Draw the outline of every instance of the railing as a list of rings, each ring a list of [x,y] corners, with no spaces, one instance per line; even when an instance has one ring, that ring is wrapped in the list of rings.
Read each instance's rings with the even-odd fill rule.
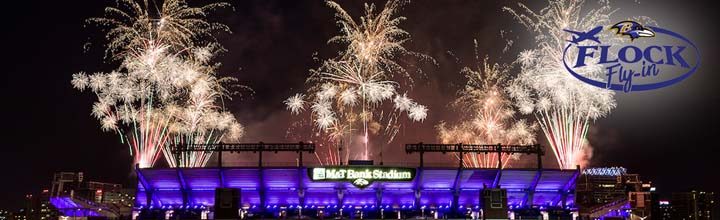
[[[78,217],[95,216],[99,216],[97,209],[86,207],[79,204],[73,198],[69,197],[51,197],[50,200],[51,205],[66,216]]]
[[[183,144],[172,146],[172,151],[175,155],[179,155],[184,152],[217,152],[217,167],[229,166],[234,167],[290,166],[306,166],[337,165],[335,164],[327,164],[317,160],[315,153],[316,147],[314,143],[266,143],[260,142],[258,143],[228,143],[206,144]],[[375,166],[403,166],[414,167],[418,166],[422,167],[426,165],[434,167],[464,167],[462,156],[455,159],[448,157],[447,161],[439,162],[425,163],[423,154],[427,152],[454,153],[458,154],[479,153],[513,154],[517,153],[524,154],[535,154],[537,157],[538,170],[542,168],[541,156],[545,153],[541,145],[518,145],[486,144],[431,144],[420,143],[416,144],[406,144],[405,149],[406,153],[420,153],[420,158],[419,162],[391,162],[375,161]],[[297,157],[293,159],[280,162],[275,162],[276,158],[263,158],[263,152],[269,152],[273,153],[284,152],[289,152],[296,153]],[[242,160],[238,161],[236,156],[231,156],[230,161],[222,161],[234,153],[251,153],[257,156],[250,157],[243,156]],[[502,169],[503,164],[499,163],[497,168]],[[304,163],[304,156],[308,163]],[[257,160],[251,160],[253,157]]]
[[[301,142],[297,143],[266,143],[260,142],[258,143],[228,143],[206,144],[182,144],[173,146],[172,151],[176,153],[181,152],[195,152],[199,151],[206,152],[263,152],[261,151],[270,152],[286,151],[295,152],[304,152],[313,153],[315,150],[315,144],[311,143],[305,143]]]
[[[458,158],[459,162],[459,168],[464,166],[463,160],[464,160],[463,154],[470,153],[491,153],[498,154],[498,158],[502,158],[502,154],[513,154],[517,153],[526,154],[533,154],[537,155],[537,159],[538,169],[542,169],[542,157],[545,152],[541,145],[537,144],[533,145],[507,145],[497,144],[493,145],[489,144],[465,144],[461,143],[455,144],[427,144],[422,142],[415,144],[406,144],[405,149],[406,153],[419,153],[420,159],[420,167],[424,167],[424,153],[434,152],[445,153],[456,153],[462,155]],[[503,169],[502,160],[498,160],[497,169]]]
[[[420,143],[416,144],[406,144],[405,148],[407,153],[426,152],[439,152],[480,153],[495,153],[499,152],[506,153],[515,153],[538,154],[544,154],[544,152],[540,146],[541,145],[505,145],[497,144],[493,145],[485,144],[464,144],[460,143],[456,144],[431,144]]]
[[[598,207],[593,207],[589,213],[591,218],[599,218],[606,215],[607,214],[611,211],[613,210],[620,209],[628,203],[628,199],[622,198],[609,203],[601,205]]]
[[[80,197],[72,197],[74,198],[70,198],[77,204],[89,209],[99,210],[98,211],[99,213],[104,216],[119,216],[120,214],[119,210],[117,210],[112,207],[105,204],[97,203],[93,201]],[[104,214],[102,213],[108,213],[112,215]],[[79,203],[85,203],[83,204],[78,204]]]

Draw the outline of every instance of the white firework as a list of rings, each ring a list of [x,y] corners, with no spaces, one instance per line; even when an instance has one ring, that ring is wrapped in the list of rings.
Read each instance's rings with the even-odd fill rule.
[[[335,96],[337,93],[337,88],[334,84],[330,83],[326,83],[322,85],[321,90],[317,93],[316,97],[321,100],[330,100],[335,97]]]
[[[184,50],[190,48],[194,48],[198,45],[215,44],[214,32],[229,32],[229,28],[223,24],[208,21],[207,16],[215,10],[232,7],[226,2],[221,2],[206,4],[199,7],[190,7],[186,0],[167,0],[163,1],[151,0],[117,0],[116,5],[105,8],[105,16],[87,19],[88,23],[103,27],[111,28],[106,35],[108,42],[106,51],[109,58],[115,60],[123,60],[127,54],[138,48],[149,48],[148,44],[162,42],[164,46],[171,47],[177,52],[184,51],[191,52],[194,50]],[[145,61],[149,61],[148,64],[155,60],[151,52]]]
[[[358,99],[357,94],[358,93],[354,90],[355,89],[349,88],[340,93],[340,97],[339,98],[343,105],[351,106],[351,107],[356,105]]]
[[[305,102],[304,99],[305,95],[301,94],[298,93],[284,101],[288,110],[290,110],[292,114],[298,114],[302,111],[304,110],[304,106]]]
[[[479,48],[475,40],[475,58],[478,64],[473,67],[464,67],[460,72],[468,79],[465,88],[459,92],[459,97],[450,105],[462,112],[458,122],[454,123],[444,122],[438,125],[439,140],[445,144],[457,143],[482,144],[530,144],[535,143],[535,135],[536,125],[527,123],[523,120],[516,119],[511,100],[506,92],[502,89],[507,83],[512,66],[506,64],[490,63],[487,56],[481,60],[477,50]],[[464,165],[469,167],[484,168],[497,167],[497,163],[502,163],[503,167],[510,165],[519,157],[510,155],[503,155],[499,157],[495,154],[480,154],[470,153],[462,155]],[[451,155],[459,159],[460,155]]]
[[[425,106],[417,104],[415,104],[411,106],[408,111],[408,115],[412,120],[420,122],[424,121],[427,115],[427,110],[428,110]]]
[[[404,111],[408,110],[413,106],[414,102],[409,98],[408,98],[406,94],[402,94],[404,95],[399,95],[394,98],[394,106],[396,109],[400,111]]]
[[[396,62],[396,57],[408,55],[435,62],[427,56],[406,50],[404,46],[411,36],[398,26],[405,18],[395,14],[407,1],[402,0],[390,0],[385,4],[383,9],[378,11],[374,4],[365,4],[365,14],[357,21],[338,4],[332,1],[327,1],[328,5],[336,11],[337,22],[341,34],[332,38],[327,42],[340,44],[345,47],[337,57],[325,60],[318,69],[311,70],[312,74],[307,80],[311,87],[306,94],[311,105],[313,122],[322,134],[327,134],[333,146],[343,142],[351,149],[354,141],[351,132],[362,126],[364,151],[358,158],[367,158],[369,154],[368,146],[370,137],[369,124],[379,125],[381,120],[386,120],[386,126],[373,130],[382,130],[388,137],[388,143],[392,141],[399,128],[397,112],[406,112],[409,119],[413,121],[423,121],[427,115],[427,108],[414,102],[404,103],[402,109],[396,108],[391,111],[375,111],[383,107],[383,103],[399,96],[398,89],[412,86],[398,83],[396,78],[402,78],[412,83],[413,79],[407,71]],[[330,153],[326,161],[341,162],[339,153]],[[303,108],[288,108],[294,115]],[[330,148],[337,150],[341,147]]]
[[[324,114],[319,114],[316,119],[316,122],[319,129],[326,130],[330,128],[332,126],[336,119],[333,112],[327,112]]]
[[[234,78],[219,78],[215,76],[218,64],[210,62],[214,55],[223,50],[211,36],[213,32],[227,30],[227,26],[206,21],[207,13],[217,8],[229,6],[228,2],[214,3],[192,8],[183,0],[152,1],[128,0],[118,0],[116,6],[106,8],[104,17],[87,19],[91,23],[110,28],[105,36],[109,42],[106,48],[108,59],[120,61],[120,67],[108,73],[101,72],[89,75],[82,72],[73,75],[72,84],[78,90],[90,89],[99,99],[93,106],[92,114],[100,121],[103,130],[117,132],[128,145],[136,163],[143,168],[152,166],[163,153],[170,166],[205,166],[212,153],[200,152],[191,152],[173,155],[169,148],[174,144],[215,143],[226,137],[239,138],[244,132],[242,127],[230,113],[223,111],[221,98],[227,97],[227,91],[221,84]]]
[[[71,83],[75,89],[77,89],[81,91],[85,90],[89,85],[90,84],[88,76],[83,72],[78,72],[80,73],[73,74],[72,78]]]

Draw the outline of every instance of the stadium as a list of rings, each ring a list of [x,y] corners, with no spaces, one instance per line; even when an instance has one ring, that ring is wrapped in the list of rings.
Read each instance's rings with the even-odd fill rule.
[[[420,162],[417,167],[378,165],[370,161],[350,161],[348,165],[330,166],[306,166],[302,161],[303,154],[313,153],[315,146],[311,144],[220,144],[208,146],[193,146],[177,147],[177,151],[253,152],[259,155],[258,166],[246,167],[222,167],[222,156],[218,156],[218,166],[199,168],[136,168],[138,183],[133,217],[143,219],[223,219],[302,218],[321,219],[326,218],[381,219],[417,218],[522,219],[532,218],[571,219],[577,215],[574,193],[579,170],[544,169],[540,159],[536,169],[503,168],[501,163],[494,169],[464,168],[461,160],[457,167],[424,167],[424,153],[456,153],[537,154],[539,159],[544,152],[540,146],[411,144],[406,145],[406,153],[419,154]],[[297,152],[297,166],[276,167],[263,165],[262,152]]]

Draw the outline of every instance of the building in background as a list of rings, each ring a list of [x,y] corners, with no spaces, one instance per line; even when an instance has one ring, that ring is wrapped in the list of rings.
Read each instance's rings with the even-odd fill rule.
[[[122,189],[122,185],[120,184],[99,182],[95,181],[88,181],[84,182],[78,190],[81,197],[86,199],[95,203],[105,203],[108,199],[108,195],[112,195],[120,193]]]
[[[655,193],[656,189],[654,188],[650,182],[642,182],[637,174],[629,175],[625,180],[625,185],[628,186],[628,200],[630,207],[630,215],[631,219],[646,219],[650,217],[652,213],[654,202],[653,204],[654,199],[653,198],[657,197]]]
[[[73,217],[103,217],[112,219],[117,218],[123,219],[132,215],[132,208],[134,203],[135,193],[134,189],[123,189],[122,184],[109,183],[94,181],[86,181],[83,172],[58,172],[53,175],[51,183],[52,187],[45,199],[46,206],[56,210],[58,216]],[[45,220],[40,218],[32,218],[34,219]]]
[[[584,170],[577,183],[577,200],[578,204],[589,208],[590,207],[599,206],[618,201],[623,201],[627,200],[627,196],[628,190],[624,183],[624,177],[627,176],[626,169],[621,167],[603,167],[601,168],[589,168]]]
[[[52,187],[50,193],[50,197],[55,197],[68,195],[69,196],[74,196],[74,190],[79,189],[79,184],[83,182],[84,177],[83,172],[56,172],[54,175],[51,183]]]
[[[652,213],[651,215],[653,220],[671,220],[673,219],[674,211],[673,207],[670,201],[666,199],[658,199],[656,203],[654,202],[653,204]]]
[[[650,182],[643,182],[638,174],[629,174],[625,168],[621,167],[600,167],[585,169],[577,182],[577,200],[581,217],[592,219],[603,218],[638,219],[647,219],[652,214],[653,206],[653,197],[655,189]]]
[[[133,207],[135,202],[135,188],[125,188],[114,191],[103,192],[103,198],[102,203],[103,205],[112,209],[117,210],[120,216],[131,216]]]
[[[673,193],[670,203],[674,211],[672,219],[681,220],[712,220],[714,215],[713,210],[715,204],[714,199],[714,193],[712,192],[698,191],[694,190],[689,192]]]
[[[655,187],[649,182],[643,182],[638,174],[629,174],[625,168],[619,167],[602,167],[585,169],[577,182],[577,200],[581,219],[619,219],[642,220],[646,219],[661,220],[712,220],[714,216],[714,192],[697,191],[674,193],[669,198],[660,196]]]
[[[127,191],[123,191],[122,184],[108,183],[96,181],[85,181],[83,172],[58,172],[54,174],[52,182],[52,188],[49,197],[67,197],[84,200],[85,202],[101,204],[110,203],[118,199],[118,195],[127,194]]]
[[[23,214],[16,214],[16,216],[22,215],[23,219],[42,220],[53,219],[57,219],[58,213],[51,206],[49,201],[50,193],[48,189],[44,189],[39,192],[27,194],[25,197],[24,205],[22,210],[18,212]]]

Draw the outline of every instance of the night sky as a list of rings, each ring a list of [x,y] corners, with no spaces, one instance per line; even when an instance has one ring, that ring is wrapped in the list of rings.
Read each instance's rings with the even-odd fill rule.
[[[128,184],[131,178],[131,160],[127,146],[120,144],[117,134],[101,132],[98,121],[90,115],[94,94],[74,90],[70,83],[71,75],[79,71],[109,71],[117,66],[103,62],[102,33],[96,28],[84,28],[84,19],[102,15],[102,9],[114,1],[93,0],[89,1],[13,1],[14,6],[6,6],[3,14],[3,64],[2,83],[0,161],[3,176],[0,182],[0,208],[19,208],[23,195],[49,188],[53,171],[84,171],[87,179]],[[702,53],[702,62],[698,72],[681,83],[658,90],[616,95],[618,107],[606,117],[596,121],[588,137],[595,153],[590,165],[599,166],[623,166],[651,181],[663,192],[682,191],[695,188],[720,192],[718,153],[720,91],[718,70],[717,13],[703,1],[643,1],[638,5],[629,1],[616,2],[621,9],[617,19],[639,15],[652,16],[660,25],[682,34],[695,42]],[[234,33],[219,36],[220,42],[229,50],[217,60],[223,63],[220,74],[235,77],[255,91],[229,101],[228,109],[246,126],[247,133],[242,142],[284,142],[287,129],[293,119],[281,101],[294,94],[304,91],[308,69],[318,67],[312,55],[316,52],[320,58],[331,58],[339,47],[325,44],[327,40],[339,32],[332,17],[334,12],[321,1],[232,1],[236,11],[224,10],[212,18],[229,25]],[[427,120],[409,125],[385,153],[398,160],[416,161],[401,151],[402,144],[412,142],[436,142],[435,127],[439,122],[456,120],[458,114],[447,106],[464,84],[459,68],[473,63],[473,39],[478,39],[480,54],[487,54],[495,61],[507,62],[524,46],[529,46],[530,36],[526,30],[513,23],[510,15],[500,10],[501,6],[514,6],[516,1],[440,1],[418,0],[405,7],[401,14],[409,18],[400,25],[412,35],[412,41],[408,42],[406,48],[432,56],[439,62],[438,66],[426,66],[409,95],[430,108]],[[518,43],[507,53],[502,53],[503,40],[499,38],[499,30],[509,30]],[[352,15],[360,15],[361,1],[340,1]],[[541,8],[543,1],[530,5],[535,9]],[[551,167],[553,159],[549,156],[544,159]],[[540,143],[546,143],[540,134]]]

